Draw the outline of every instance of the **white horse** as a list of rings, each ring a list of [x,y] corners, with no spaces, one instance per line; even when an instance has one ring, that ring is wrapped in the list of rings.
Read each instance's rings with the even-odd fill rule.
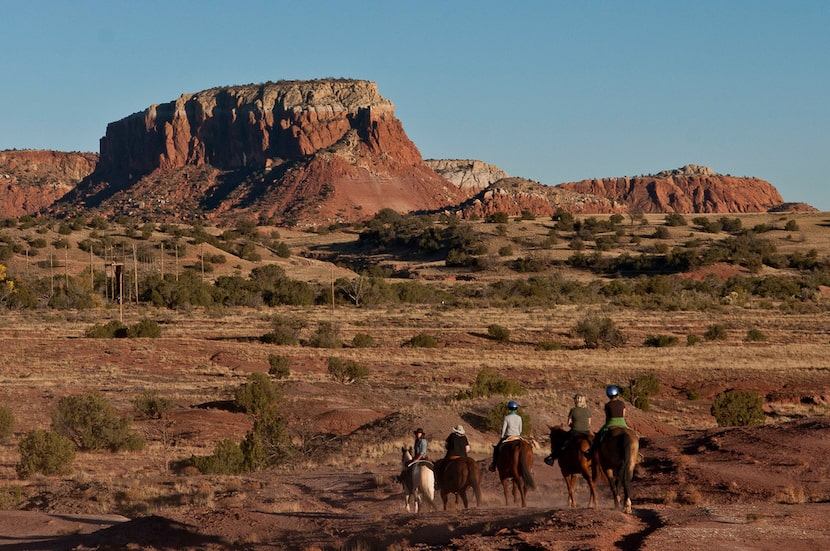
[[[421,460],[410,466],[412,459],[412,450],[402,447],[402,471],[400,478],[405,493],[405,507],[407,512],[419,512],[423,501],[437,511],[437,507],[434,502],[435,482],[434,474],[430,462]]]

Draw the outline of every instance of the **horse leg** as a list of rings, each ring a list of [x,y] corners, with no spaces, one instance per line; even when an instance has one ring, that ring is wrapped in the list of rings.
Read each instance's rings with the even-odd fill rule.
[[[461,498],[463,502],[464,509],[467,509],[469,504],[468,503],[467,493],[466,492],[466,488],[465,488],[460,491]]]
[[[447,512],[448,500],[448,493],[443,487],[441,490],[441,496],[443,503],[443,510]]]
[[[505,506],[509,505],[508,496],[508,479],[506,478],[502,480],[503,490],[504,496]]]
[[[589,508],[593,507],[594,509],[598,506],[597,502],[596,493],[596,487],[593,479],[590,475],[590,473],[587,468],[583,470],[582,475],[588,485],[590,491],[590,495],[588,505]]]
[[[575,480],[575,475],[569,475],[564,477],[566,483],[568,494],[568,503],[569,507],[574,508],[575,506],[574,492]]]

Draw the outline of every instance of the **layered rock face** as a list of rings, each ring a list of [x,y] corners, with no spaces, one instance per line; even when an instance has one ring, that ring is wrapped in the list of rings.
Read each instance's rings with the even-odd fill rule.
[[[602,197],[625,204],[646,213],[726,213],[765,212],[781,204],[783,200],[780,194],[769,182],[756,178],[736,177],[718,174],[707,167],[698,165],[688,165],[679,169],[661,172],[655,175],[635,177],[596,179],[560,184],[559,188]]]
[[[385,206],[403,212],[433,209],[460,202],[468,196],[427,167],[395,116],[393,104],[379,94],[375,83],[355,80],[324,80],[316,81],[293,81],[218,88],[183,96],[172,102],[160,104],[108,125],[106,135],[101,141],[101,158],[97,172],[63,202],[65,207],[74,202],[111,212],[159,218],[179,212],[179,217],[236,215],[302,223],[348,222],[368,218]]]
[[[451,182],[464,192],[471,196],[486,188],[496,181],[510,177],[507,173],[496,166],[476,160],[462,160],[428,159],[424,162],[441,176]]]
[[[98,155],[91,153],[65,152],[42,150],[15,150],[13,151],[0,151],[0,217],[19,217],[26,214],[34,214],[48,206],[71,190],[86,177],[92,173],[98,161]]]
[[[535,181],[518,178],[505,178],[495,182],[461,205],[457,211],[463,218],[485,218],[496,213],[503,212],[511,216],[530,214],[534,216],[550,216],[559,209],[578,214],[622,213],[626,211],[625,205],[605,198],[544,185]]]

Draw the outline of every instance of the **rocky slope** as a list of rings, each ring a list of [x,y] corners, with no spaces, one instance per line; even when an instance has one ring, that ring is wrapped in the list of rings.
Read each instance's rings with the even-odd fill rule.
[[[65,152],[38,150],[10,150],[0,152],[0,217],[19,217],[26,214],[33,214],[48,206],[71,190],[84,178],[93,172],[98,160],[98,155],[90,153]]]
[[[493,183],[509,176],[506,172],[494,165],[488,164],[478,160],[458,160],[436,159],[428,159],[424,162],[440,175],[454,184],[463,191],[471,196],[486,188]]]
[[[179,97],[174,101],[153,106],[109,125],[101,144],[101,159],[97,171],[56,206],[57,213],[68,214],[82,205],[112,214],[129,213],[147,218],[242,216],[303,224],[346,222],[368,218],[385,206],[403,212],[434,209],[463,201],[468,196],[426,166],[417,148],[406,135],[390,101],[379,94],[375,83],[355,80],[273,81],[263,84],[215,88]]]
[[[495,182],[453,210],[465,218],[484,218],[498,212],[503,212],[511,216],[520,216],[524,214],[530,214],[534,216],[550,216],[560,208],[568,212],[583,214],[618,213],[626,212],[625,205],[607,198],[544,185],[537,182],[520,178],[505,178]]]
[[[726,213],[765,212],[784,203],[781,195],[769,182],[756,178],[717,174],[708,167],[691,164],[678,169],[647,176],[596,179],[560,184],[559,188],[606,198],[626,204],[629,209],[636,209],[646,213],[676,212],[681,213]]]

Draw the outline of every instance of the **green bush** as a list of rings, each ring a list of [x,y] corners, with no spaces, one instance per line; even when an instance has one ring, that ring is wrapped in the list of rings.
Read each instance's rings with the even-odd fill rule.
[[[622,398],[643,411],[650,411],[649,397],[659,392],[659,380],[653,374],[646,374],[630,379],[627,385],[619,385]]]
[[[424,333],[420,333],[412,337],[406,344],[414,348],[437,348],[438,344],[436,339],[432,336],[428,334]]]
[[[273,354],[269,354],[268,358],[269,366],[268,374],[277,379],[284,379],[290,377],[290,359],[284,356],[280,356]]]
[[[159,338],[161,335],[161,329],[159,325],[156,321],[148,319],[144,319],[133,325],[129,326],[127,333],[127,336],[131,338]]]
[[[255,419],[253,427],[246,435],[240,446],[244,459],[245,469],[249,471],[258,471],[279,464],[290,455],[293,448],[287,428],[287,422],[281,417],[276,409],[272,407]]]
[[[727,340],[727,332],[726,327],[722,324],[710,324],[707,328],[703,335],[705,339],[710,341],[719,340]]]
[[[21,508],[23,500],[22,486],[18,484],[12,485],[5,484],[0,487],[0,511],[16,510]]]
[[[224,439],[216,445],[212,454],[208,456],[192,456],[190,462],[195,467],[203,474],[215,474],[234,475],[243,473],[245,470],[245,457],[239,444],[230,439]]]
[[[241,385],[235,390],[235,404],[248,414],[255,417],[259,415],[275,404],[282,400],[282,394],[279,388],[274,385],[268,375],[257,372],[248,375],[248,382]]]
[[[131,432],[130,421],[127,417],[119,418],[101,393],[92,391],[85,393],[61,398],[52,416],[52,428],[56,433],[66,437],[81,450],[94,450],[107,449],[111,451],[140,450],[144,445],[144,439],[139,434]]]
[[[328,371],[333,379],[343,384],[349,384],[367,378],[369,374],[368,368],[362,366],[355,361],[350,359],[345,360],[337,357],[330,357],[327,362]]]
[[[561,342],[553,340],[541,340],[536,345],[536,350],[543,351],[549,351],[560,350],[564,347]]]
[[[715,398],[709,412],[715,417],[718,426],[744,426],[754,424],[764,424],[764,415],[762,397],[757,393],[750,391],[738,391],[730,390],[719,393]]]
[[[609,317],[601,318],[590,316],[577,322],[572,331],[573,336],[583,338],[586,348],[597,348],[601,347],[607,349],[622,346],[625,342],[625,338],[621,332]]]
[[[354,335],[351,343],[352,347],[357,348],[370,348],[374,346],[374,340],[372,336],[368,334],[364,333],[358,333]]]
[[[55,475],[68,474],[75,457],[75,446],[71,440],[57,433],[38,429],[27,432],[18,445],[20,460],[16,467],[18,475],[22,478],[27,478],[37,473],[48,475]]]
[[[693,334],[688,334],[687,337],[687,346],[693,346],[698,344],[701,342],[701,338],[697,335]]]
[[[515,396],[523,395],[525,391],[521,384],[517,382],[504,377],[492,369],[484,368],[477,375],[475,380],[468,391],[463,391],[456,395],[456,399],[466,399],[482,397],[488,397],[492,395]]]
[[[486,426],[488,430],[499,433],[502,428],[504,416],[508,414],[507,403],[501,402],[485,414]],[[522,436],[528,436],[532,434],[532,421],[530,416],[521,407],[517,410],[517,414],[522,418]]]
[[[134,408],[139,415],[146,418],[155,419],[159,419],[167,412],[171,410],[175,406],[175,402],[171,399],[160,395],[157,390],[145,390],[133,400],[133,404]]]
[[[678,342],[678,337],[673,335],[658,334],[660,335],[650,335],[645,338],[643,345],[649,347],[669,347],[676,346]]]
[[[756,328],[748,330],[744,340],[748,342],[761,342],[766,341],[767,337],[762,331]]]
[[[0,405],[0,439],[9,438],[13,433],[15,422],[15,418],[10,408],[4,405]]]
[[[265,334],[262,338],[263,342],[271,343],[279,345],[296,345],[299,341],[299,333],[306,325],[305,321],[293,316],[285,315],[275,315],[271,321],[272,331]]]
[[[508,342],[510,338],[510,330],[503,326],[496,324],[490,324],[487,329],[488,335],[491,339],[501,342]]]
[[[122,334],[126,336],[127,329],[125,325],[118,320],[112,320],[104,324],[96,324],[85,330],[85,337],[90,338],[115,338],[117,335]]]
[[[316,331],[309,341],[310,345],[316,348],[342,348],[343,344],[339,336],[339,330],[333,323],[326,321],[320,321]]]

